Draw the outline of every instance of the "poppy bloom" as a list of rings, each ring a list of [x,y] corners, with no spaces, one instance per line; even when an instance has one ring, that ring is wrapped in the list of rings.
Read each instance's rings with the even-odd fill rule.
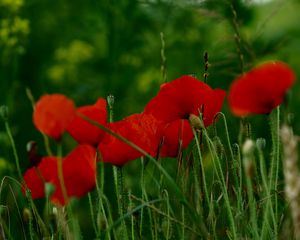
[[[225,95],[225,91],[220,89],[212,89],[206,84],[191,76],[182,76],[182,77],[162,85],[159,92],[145,107],[145,113],[150,113],[159,120],[165,123],[169,123],[175,120],[182,119],[188,119],[191,114],[199,116],[199,112],[203,112],[203,121],[205,126],[210,125],[213,121],[215,114],[221,109]]]
[[[127,117],[122,120],[117,122],[111,123],[108,126],[112,131],[128,140],[136,145],[152,156],[156,155],[159,143],[160,137],[160,130],[158,122],[152,115],[141,113],[143,114],[134,114]],[[137,158],[143,156],[141,152],[135,149],[122,141],[107,133],[102,140],[98,146],[100,151],[103,162],[107,162],[118,166],[122,166],[129,161]]]
[[[288,65],[281,62],[271,62],[263,64],[234,80],[230,88],[229,97],[229,105],[234,115],[242,117],[254,114],[268,114],[276,107],[281,104],[287,91],[292,85],[295,79],[295,75]]]
[[[49,95],[43,95],[38,101],[35,106],[33,114],[33,120],[34,124],[38,130],[47,135],[57,140],[59,139],[66,129],[68,125],[72,120],[75,115],[75,106],[72,100],[68,99],[68,98],[61,94],[53,94]]]
[[[174,157],[178,154],[179,141],[182,141],[182,149],[188,146],[189,142],[193,139],[192,129],[189,125],[188,120],[191,115],[199,116],[199,112],[201,112],[204,126],[209,126],[213,122],[215,114],[220,111],[225,97],[225,91],[220,89],[212,89],[206,84],[191,76],[183,76],[168,83],[162,85],[158,93],[146,106],[144,112],[152,114],[156,118],[165,126],[163,135],[164,141],[161,151],[161,156],[167,156]]]
[[[67,130],[69,133],[78,143],[83,144],[97,145],[100,141],[104,133],[101,129],[94,125],[88,122],[78,115],[76,115],[67,127]],[[77,108],[77,112],[102,125],[106,125],[107,115],[106,104],[106,100],[100,97],[97,102],[93,105],[88,106],[84,106]]]
[[[64,183],[68,197],[81,197],[94,188],[96,183],[96,150],[92,147],[88,145],[79,145],[68,155],[62,159]],[[55,190],[50,198],[52,202],[58,205],[63,205],[67,204],[63,196],[60,182],[58,176],[58,157],[43,157],[41,161],[37,167],[33,167],[27,170],[24,175],[24,180],[26,185],[31,191],[32,197],[33,199],[45,197],[45,183],[50,183],[55,186]]]

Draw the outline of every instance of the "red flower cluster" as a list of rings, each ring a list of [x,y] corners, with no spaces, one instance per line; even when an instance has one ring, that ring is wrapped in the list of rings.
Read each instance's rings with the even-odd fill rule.
[[[106,101],[101,98],[93,105],[76,108],[72,100],[60,94],[46,95],[42,96],[35,106],[33,117],[33,121],[38,130],[58,141],[64,132],[68,132],[80,145],[63,159],[63,174],[66,191],[69,197],[81,197],[96,185],[96,151],[94,147],[97,147],[100,153],[98,160],[120,166],[124,165],[129,161],[148,154],[155,157],[175,157],[181,151],[187,147],[193,138],[193,133],[189,121],[190,117],[201,115],[204,127],[212,124],[216,113],[220,111],[225,97],[225,91],[211,88],[206,84],[191,76],[183,76],[168,83],[163,84],[158,93],[146,106],[143,113],[131,115],[117,122],[107,123]],[[229,95],[229,104],[233,113],[238,116],[245,116],[256,113],[269,113],[282,102],[286,92],[294,82],[295,77],[291,69],[283,63],[277,62],[265,64],[245,74],[233,82]],[[55,192],[51,195],[51,199],[54,203],[62,205],[66,204],[62,191],[58,175],[58,157],[49,156],[42,157],[30,151],[30,156],[34,159],[36,165],[27,170],[24,175],[25,185],[31,190],[33,198],[45,197],[45,183],[50,182],[55,186]],[[91,124],[86,118],[88,118],[102,127]]]
[[[45,95],[40,98],[35,107],[33,115],[33,121],[38,130],[58,141],[64,132],[68,132],[80,145],[63,159],[63,169],[64,181],[68,196],[80,197],[92,189],[95,185],[96,173],[95,162],[96,151],[94,147],[98,147],[100,154],[99,159],[105,162],[121,166],[129,161],[148,154],[154,157],[175,157],[180,151],[187,147],[193,138],[193,134],[188,120],[191,113],[198,116],[201,111],[205,127],[211,124],[216,113],[221,109],[225,94],[223,90],[213,90],[206,84],[190,76],[184,76],[169,83],[163,84],[158,93],[147,105],[143,113],[130,115],[119,122],[107,123],[106,101],[101,98],[93,105],[76,108],[73,101],[61,94]],[[55,191],[51,198],[54,203],[63,205],[65,204],[58,175],[58,157],[40,157],[40,162],[26,171],[24,177],[26,185],[32,192],[32,198],[45,197],[45,183],[50,182],[55,186]],[[85,120],[82,116],[86,117],[100,125],[106,127],[115,134],[104,133],[100,128]],[[120,140],[118,136],[125,138],[128,143]]]

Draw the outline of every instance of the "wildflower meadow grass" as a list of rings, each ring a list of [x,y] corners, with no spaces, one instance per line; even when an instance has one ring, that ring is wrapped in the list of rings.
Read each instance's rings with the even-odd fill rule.
[[[260,10],[292,8],[300,9],[298,2],[264,1],[156,1],[92,2],[72,5],[64,1],[57,3],[16,0],[0,0],[1,91],[7,94],[0,97],[0,178],[0,239],[97,239],[101,240],[188,239],[300,239],[300,182],[297,127],[298,82],[299,70],[294,52],[278,46],[284,42],[278,35],[268,42],[262,32],[273,27],[260,19]],[[74,10],[78,11],[83,20],[73,23]],[[292,37],[286,43],[288,47],[295,47],[296,40]],[[52,29],[60,23],[65,32],[55,28],[58,34]],[[40,15],[46,16],[40,23],[35,22]],[[196,64],[189,54],[200,58]],[[296,29],[291,28],[289,34],[296,34]],[[203,45],[199,56],[198,42]],[[277,11],[270,14],[276,20]],[[31,10],[35,5],[41,12]],[[36,82],[28,83],[29,76]],[[257,20],[259,24],[251,26]],[[41,34],[35,34],[41,28]]]

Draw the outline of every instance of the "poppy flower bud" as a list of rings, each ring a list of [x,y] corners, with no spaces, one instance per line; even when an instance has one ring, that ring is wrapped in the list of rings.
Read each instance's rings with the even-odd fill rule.
[[[193,114],[190,114],[189,119],[191,126],[196,129],[200,129],[205,128],[205,127],[202,120],[197,116]]]
[[[37,143],[35,141],[31,141],[27,143],[26,148],[28,156],[28,158],[31,164],[31,166],[37,166],[39,162],[40,162],[42,158],[37,152]]]
[[[258,138],[256,141],[256,145],[259,150],[263,150],[265,148],[266,144],[266,140],[263,138]]]
[[[242,150],[243,150],[243,154],[246,155],[252,154],[253,151],[255,146],[253,140],[249,139],[247,139],[244,144]]]
[[[112,109],[114,104],[114,96],[111,94],[107,96],[107,102],[110,109]]]
[[[23,220],[27,225],[29,222],[31,217],[31,213],[30,209],[26,208],[24,208],[23,211]]]
[[[243,162],[246,174],[250,177],[252,177],[254,174],[255,170],[255,166],[253,160],[253,152],[255,148],[255,145],[253,140],[249,139],[247,139],[244,144],[242,149],[243,155]]]
[[[55,187],[52,183],[46,182],[45,185],[45,195],[49,197],[50,196],[55,192]]]
[[[0,108],[0,114],[4,121],[7,121],[8,119],[8,107],[4,105],[3,104]]]

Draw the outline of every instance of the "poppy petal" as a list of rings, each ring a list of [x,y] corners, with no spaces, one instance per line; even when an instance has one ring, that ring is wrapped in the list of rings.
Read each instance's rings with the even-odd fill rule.
[[[213,120],[213,116],[221,109],[226,92],[220,89],[213,90],[206,84],[191,76],[183,76],[170,82],[162,85],[159,92],[146,106],[144,112],[153,114],[155,118],[165,123],[169,123],[179,119],[188,119],[190,114],[198,115],[198,113],[204,106],[205,110],[203,120],[206,127],[211,124]]]
[[[157,150],[160,137],[158,121],[151,115],[147,114],[134,114],[120,121],[109,124],[109,128],[114,132],[120,135],[136,145],[145,151],[152,155],[156,155]],[[103,139],[98,146],[102,157],[102,161],[110,163],[119,166],[123,165],[129,161],[137,158],[143,156],[143,154],[127,144],[117,139],[113,136],[109,134],[106,134]]]
[[[76,115],[66,129],[69,133],[78,143],[83,144],[97,145],[100,141],[104,133],[102,130],[88,122],[82,118],[80,116]],[[79,107],[77,110],[78,113],[80,113],[94,121],[102,125],[106,125],[107,116],[106,103],[106,99],[100,98],[94,105],[88,106]]]
[[[57,158],[55,157],[43,157],[41,161],[38,166],[39,167],[32,167],[28,169],[25,173],[23,177],[27,188],[29,188],[33,199],[41,198],[45,197],[45,183],[47,182],[56,183],[57,175]]]
[[[55,139],[59,139],[64,132],[69,123],[70,123],[75,115],[75,106],[72,100],[68,99],[68,98],[61,94],[53,94],[49,95],[43,95],[38,101],[35,106],[33,114],[33,120],[34,124],[38,130],[47,135]]]
[[[68,155],[62,159],[63,163],[63,170],[64,182],[68,197],[81,197],[94,188],[96,183],[96,150],[89,145],[79,145]],[[32,198],[35,199],[45,197],[45,183],[52,183],[55,187],[55,191],[51,196],[51,200],[54,204],[61,205],[66,205],[66,203],[62,193],[61,186],[58,176],[58,157],[43,157],[38,167],[32,167],[25,172],[24,177],[25,185],[31,190]]]
[[[167,125],[163,131],[163,140],[162,147],[160,152],[160,156],[163,157],[175,157],[179,154],[179,150],[184,150],[189,144],[192,141],[193,137],[193,133],[188,120],[183,120],[178,119],[180,120],[176,120],[171,123]]]
[[[68,197],[81,197],[90,191],[95,187],[96,183],[96,150],[92,147],[88,145],[83,144],[78,146],[68,155],[63,159],[63,173],[65,186],[67,193]],[[63,196],[60,184],[58,177],[56,177],[53,183],[56,187],[54,194],[50,197],[52,202],[58,205],[63,205],[67,204]]]

